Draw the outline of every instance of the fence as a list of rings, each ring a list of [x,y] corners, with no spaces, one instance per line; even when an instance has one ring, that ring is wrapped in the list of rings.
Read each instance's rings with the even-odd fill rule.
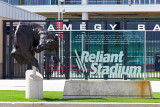
[[[27,65],[21,65],[17,63],[17,61],[9,54],[11,53],[14,39],[14,33],[19,22],[28,22],[37,23],[47,29],[50,24],[51,23],[56,25],[54,26],[59,26],[57,23],[57,21],[43,21],[45,20],[39,21],[34,20],[26,21],[22,21],[14,20],[16,21],[10,20],[6,20],[4,21],[3,22],[3,78],[11,78],[9,79],[16,78],[24,78],[25,76],[25,72],[27,69],[28,68]],[[40,73],[42,74],[44,78],[51,79],[49,78],[60,79],[69,78],[69,71],[67,67],[65,66],[69,63],[67,63],[64,65],[64,63],[58,63],[55,59],[55,51],[50,52],[44,51],[46,52],[41,52],[40,54],[36,54],[36,57],[39,62],[40,69]],[[59,43],[60,50],[62,46],[61,45],[67,46],[69,41],[67,42],[63,42],[68,39],[68,32],[56,32],[52,32],[53,35],[55,35],[55,33],[59,36],[60,36],[59,41],[60,45]],[[67,61],[67,57],[62,58]],[[65,54],[65,50],[64,53],[66,57],[68,54],[69,53]],[[63,35],[63,39],[62,37]],[[66,44],[63,44],[64,43]],[[61,57],[60,58],[61,60]]]
[[[41,70],[42,75],[43,73],[43,77],[48,79],[53,78],[57,79],[66,78],[90,78],[90,79],[94,76],[86,77],[82,73],[82,69],[79,69],[76,60],[77,57],[75,53],[75,47],[77,52],[80,57],[82,48],[86,51],[88,51],[92,54],[96,54],[97,51],[104,51],[104,53],[115,54],[119,54],[120,51],[123,51],[126,57],[123,61],[124,65],[128,66],[127,64],[135,65],[137,66],[141,66],[141,71],[143,74],[140,74],[131,76],[127,76],[127,78],[159,78],[160,74],[159,70],[155,69],[156,55],[160,55],[160,47],[159,49],[160,41],[160,31],[153,31],[153,30],[157,24],[160,24],[160,20],[102,20],[90,20],[86,21],[78,20],[66,20],[62,21],[52,20],[45,20],[47,21],[42,20],[40,21],[31,20],[22,22],[30,22],[39,23],[47,29],[50,24],[52,24],[55,30],[62,30],[62,25],[65,24],[68,26],[72,24],[72,31],[50,31],[54,34],[57,34],[60,39],[60,63],[56,63],[55,56],[56,52],[45,52],[38,55],[37,56],[38,61],[39,59]],[[16,26],[20,20],[5,20],[3,23],[3,78],[24,78],[27,67],[26,65],[19,65],[10,55],[12,48],[13,41],[13,37]],[[105,36],[110,34],[106,31],[112,31],[112,26],[116,24],[115,28],[115,32],[118,32],[113,35],[114,39],[109,39],[103,40]],[[144,24],[146,32],[145,33],[145,38],[140,36],[144,34],[138,34],[138,24]],[[95,77],[100,79],[109,78],[126,78],[125,74],[120,76],[122,77],[116,76],[102,75],[98,76],[94,75]],[[80,31],[80,24],[85,24],[83,23],[87,24],[85,25],[86,30]],[[101,31],[95,31],[95,24],[98,24],[97,29],[101,26]],[[126,41],[118,42],[122,37],[127,37]],[[106,41],[117,41],[117,44],[116,46],[112,45],[115,42],[108,42]],[[125,43],[128,39],[132,39],[133,41],[128,42],[127,46]],[[121,33],[120,30],[125,32],[129,31],[133,31],[135,32]],[[82,39],[81,35],[84,35],[84,41],[80,41]],[[137,38],[141,39],[141,43],[138,43]],[[104,42],[97,42],[98,39]],[[90,43],[90,38],[94,42]],[[146,50],[144,48],[144,44],[146,44]],[[132,35],[129,37],[123,35],[125,35]],[[147,53],[143,53],[144,49]],[[105,45],[100,44],[105,42]],[[90,63],[85,65],[90,66]],[[87,72],[92,70],[88,69]],[[84,43],[88,43],[85,46]],[[121,50],[115,51],[119,49],[123,49]],[[95,38],[95,43],[93,38]],[[147,41],[144,43],[145,39]],[[146,71],[145,76],[144,71]],[[140,31],[143,32],[145,31]]]

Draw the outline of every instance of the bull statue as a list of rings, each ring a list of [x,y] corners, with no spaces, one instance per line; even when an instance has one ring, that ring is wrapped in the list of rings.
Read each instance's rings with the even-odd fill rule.
[[[56,51],[56,56],[58,61],[59,59],[59,46],[58,37],[54,35],[50,32],[46,31],[43,27],[38,24],[34,23],[24,22],[20,22],[16,29],[14,36],[14,42],[13,49],[11,53],[11,54],[16,60],[19,64],[32,64],[30,65],[34,66],[39,69],[39,65],[37,59],[34,57],[35,53],[40,53],[40,52],[45,50],[50,51]]]

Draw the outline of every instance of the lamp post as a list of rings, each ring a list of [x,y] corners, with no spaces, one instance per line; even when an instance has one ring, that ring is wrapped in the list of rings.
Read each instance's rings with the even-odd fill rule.
[[[131,6],[132,2],[131,0],[128,0],[128,5]]]
[[[61,4],[60,0],[58,0],[58,9],[59,7],[58,14],[58,20],[60,20],[60,4]]]
[[[60,20],[61,18],[61,14],[60,13],[62,12],[62,21],[63,19],[63,14],[65,11],[65,9],[63,8],[61,9],[60,7],[62,2],[64,2],[64,0],[58,0],[58,8],[59,6],[58,15],[58,20]],[[62,4],[62,6],[63,6],[63,5]],[[64,11],[64,12],[63,13],[63,11]]]
[[[63,19],[63,15],[65,12],[65,7],[64,9],[62,4],[62,11],[61,9],[62,15],[62,21]]]
[[[61,73],[60,65],[61,67],[60,61],[63,65],[63,40],[61,40],[61,36],[60,38],[61,34],[59,34],[59,58],[60,60],[59,64],[59,68],[58,68]],[[65,1],[63,0],[58,0],[58,8],[59,6],[58,15],[58,20],[63,20],[63,13],[65,13],[65,8],[64,10],[63,5],[60,4]],[[58,22],[58,29],[60,32],[61,28],[61,24],[60,23],[62,22]],[[61,57],[60,56],[62,56],[62,60]],[[62,9],[61,7],[62,5]],[[62,12],[62,16],[61,14]],[[62,24],[62,26],[63,26],[63,25]]]

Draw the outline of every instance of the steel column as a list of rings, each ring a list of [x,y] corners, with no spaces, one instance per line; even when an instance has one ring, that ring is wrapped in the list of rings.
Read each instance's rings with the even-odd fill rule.
[[[46,75],[45,73],[47,79],[50,79],[50,75],[49,71],[50,73],[49,61],[50,57],[49,56],[49,52],[46,51],[46,61],[45,59],[46,63],[45,71]]]
[[[14,73],[13,68],[13,63],[12,65],[13,60],[12,56],[10,54],[12,50],[12,46],[13,32],[13,22],[10,22],[10,26],[9,35],[9,78],[12,79],[13,77],[13,71]]]
[[[125,31],[126,29],[127,31],[127,21],[124,20],[124,27],[123,25]]]
[[[45,74],[47,79],[50,79],[50,69],[49,64],[50,56],[48,51],[46,51],[46,59],[45,60],[46,62],[45,67],[46,65],[45,70]],[[47,29],[50,24],[49,20],[47,23]]]
[[[64,35],[65,43],[65,54],[64,52],[65,56],[65,78],[68,79],[70,78],[69,74],[70,76],[70,33],[68,32],[63,33],[66,35]]]
[[[6,26],[6,21],[3,21],[3,70],[2,68],[3,72],[3,79],[7,78],[6,77],[6,29],[7,31]]]

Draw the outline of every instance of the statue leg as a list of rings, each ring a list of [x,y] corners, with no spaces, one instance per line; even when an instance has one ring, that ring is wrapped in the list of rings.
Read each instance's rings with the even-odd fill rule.
[[[56,57],[58,63],[60,61],[59,56],[59,46],[57,45],[56,44],[54,49],[56,52]]]
[[[19,64],[26,64],[27,62],[23,57],[21,54],[20,50],[15,48],[14,47],[11,53],[11,56],[14,57]]]
[[[38,68],[39,71],[39,65],[37,60],[34,56],[30,51],[26,51],[22,53],[22,56],[31,64],[37,68]]]

